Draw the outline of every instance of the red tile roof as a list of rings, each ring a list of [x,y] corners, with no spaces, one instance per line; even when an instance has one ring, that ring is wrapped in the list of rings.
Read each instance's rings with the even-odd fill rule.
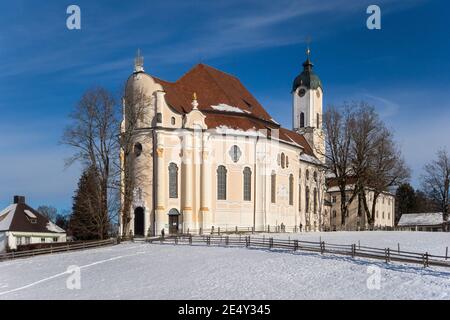
[[[166,93],[165,97],[168,104],[178,112],[182,114],[189,113],[192,109],[192,98],[194,91],[197,95],[197,99],[199,104],[198,109],[202,111],[206,116],[206,123],[209,128],[216,128],[222,126],[226,126],[232,129],[253,130],[269,129],[274,130],[279,129],[279,138],[283,141],[303,147],[305,152],[310,155],[314,155],[313,150],[303,136],[290,130],[283,128],[273,120],[271,116],[249,91],[244,87],[238,78],[211,67],[204,64],[198,64],[175,82],[168,82],[155,77],[152,78],[163,87]],[[224,104],[240,109],[242,112],[219,111],[211,107]]]

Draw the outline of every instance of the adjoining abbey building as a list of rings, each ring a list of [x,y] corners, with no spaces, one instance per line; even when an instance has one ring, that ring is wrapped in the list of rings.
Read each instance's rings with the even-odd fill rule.
[[[319,77],[315,74],[308,54],[301,73],[294,80],[292,90],[292,129],[282,128],[236,77],[206,65],[199,63],[175,82],[165,81],[144,72],[142,56],[136,57],[134,73],[128,78],[125,96],[145,95],[145,109],[133,134],[134,150],[123,163],[133,167],[133,196],[129,210],[130,221],[126,226],[121,218],[121,234],[131,234],[139,236],[160,234],[164,230],[165,234],[181,232],[217,229],[249,228],[259,231],[284,225],[288,229],[308,231],[330,229],[330,217],[331,203],[326,192],[325,175],[323,164],[325,148],[322,127],[322,107],[323,89]],[[124,109],[129,112],[137,109],[138,99],[124,99]],[[126,128],[126,111],[121,129]]]

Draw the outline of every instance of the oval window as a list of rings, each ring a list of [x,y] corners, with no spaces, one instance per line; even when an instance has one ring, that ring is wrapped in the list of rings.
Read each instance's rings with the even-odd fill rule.
[[[229,152],[229,154],[231,158],[235,163],[239,161],[240,158],[242,153],[241,152],[240,148],[236,145],[232,146]]]
[[[136,144],[135,142],[134,149],[134,153],[136,157],[139,157],[141,155],[143,148],[141,144],[142,143],[137,142]]]

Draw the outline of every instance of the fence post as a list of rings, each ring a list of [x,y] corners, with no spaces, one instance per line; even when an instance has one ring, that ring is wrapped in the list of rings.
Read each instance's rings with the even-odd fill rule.
[[[192,235],[189,235],[189,244],[192,245]]]
[[[446,247],[445,261],[446,260],[448,259],[448,247]]]
[[[390,259],[390,249],[388,248],[386,249],[385,250],[385,262],[388,263],[389,263]]]
[[[321,253],[323,254],[325,251],[325,242],[321,242]]]
[[[273,238],[270,238],[269,241],[269,248],[273,248]]]
[[[229,236],[227,235],[225,239],[225,243],[227,247],[229,244]]]
[[[298,240],[294,240],[294,251],[297,251],[298,249]]]
[[[218,234],[220,237],[220,227],[218,227]]]
[[[351,255],[352,253],[352,258],[356,257],[355,256],[356,251],[355,253],[356,250],[356,244],[352,244]]]
[[[252,226],[252,233],[253,235],[255,231],[255,227],[253,226]]]
[[[175,238],[175,245],[179,244],[178,243],[178,235],[176,235]]]
[[[268,233],[270,233],[270,225],[266,226],[268,227]]]
[[[210,243],[211,236],[207,236],[207,244],[209,247]]]
[[[199,230],[199,235],[202,235],[203,231],[202,233],[202,227],[200,227]]]
[[[428,267],[429,265],[429,257],[428,252],[426,252],[423,257],[423,261],[424,267]]]
[[[214,232],[214,226],[212,226],[211,229],[211,234],[215,233]]]
[[[400,254],[400,244],[398,242],[398,254]]]

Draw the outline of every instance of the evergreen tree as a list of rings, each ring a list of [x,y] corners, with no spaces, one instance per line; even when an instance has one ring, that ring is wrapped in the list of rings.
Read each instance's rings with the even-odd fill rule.
[[[93,167],[88,167],[82,174],[78,183],[78,187],[73,198],[72,214],[70,218],[69,227],[71,234],[78,240],[106,239],[108,235],[109,225],[109,218],[107,213],[102,210],[102,200],[103,202],[102,191],[99,182],[99,176],[97,170]]]
[[[397,188],[396,193],[396,212],[395,214],[396,222],[398,222],[402,214],[413,213],[417,207],[415,191],[413,187],[408,183],[403,183]]]

